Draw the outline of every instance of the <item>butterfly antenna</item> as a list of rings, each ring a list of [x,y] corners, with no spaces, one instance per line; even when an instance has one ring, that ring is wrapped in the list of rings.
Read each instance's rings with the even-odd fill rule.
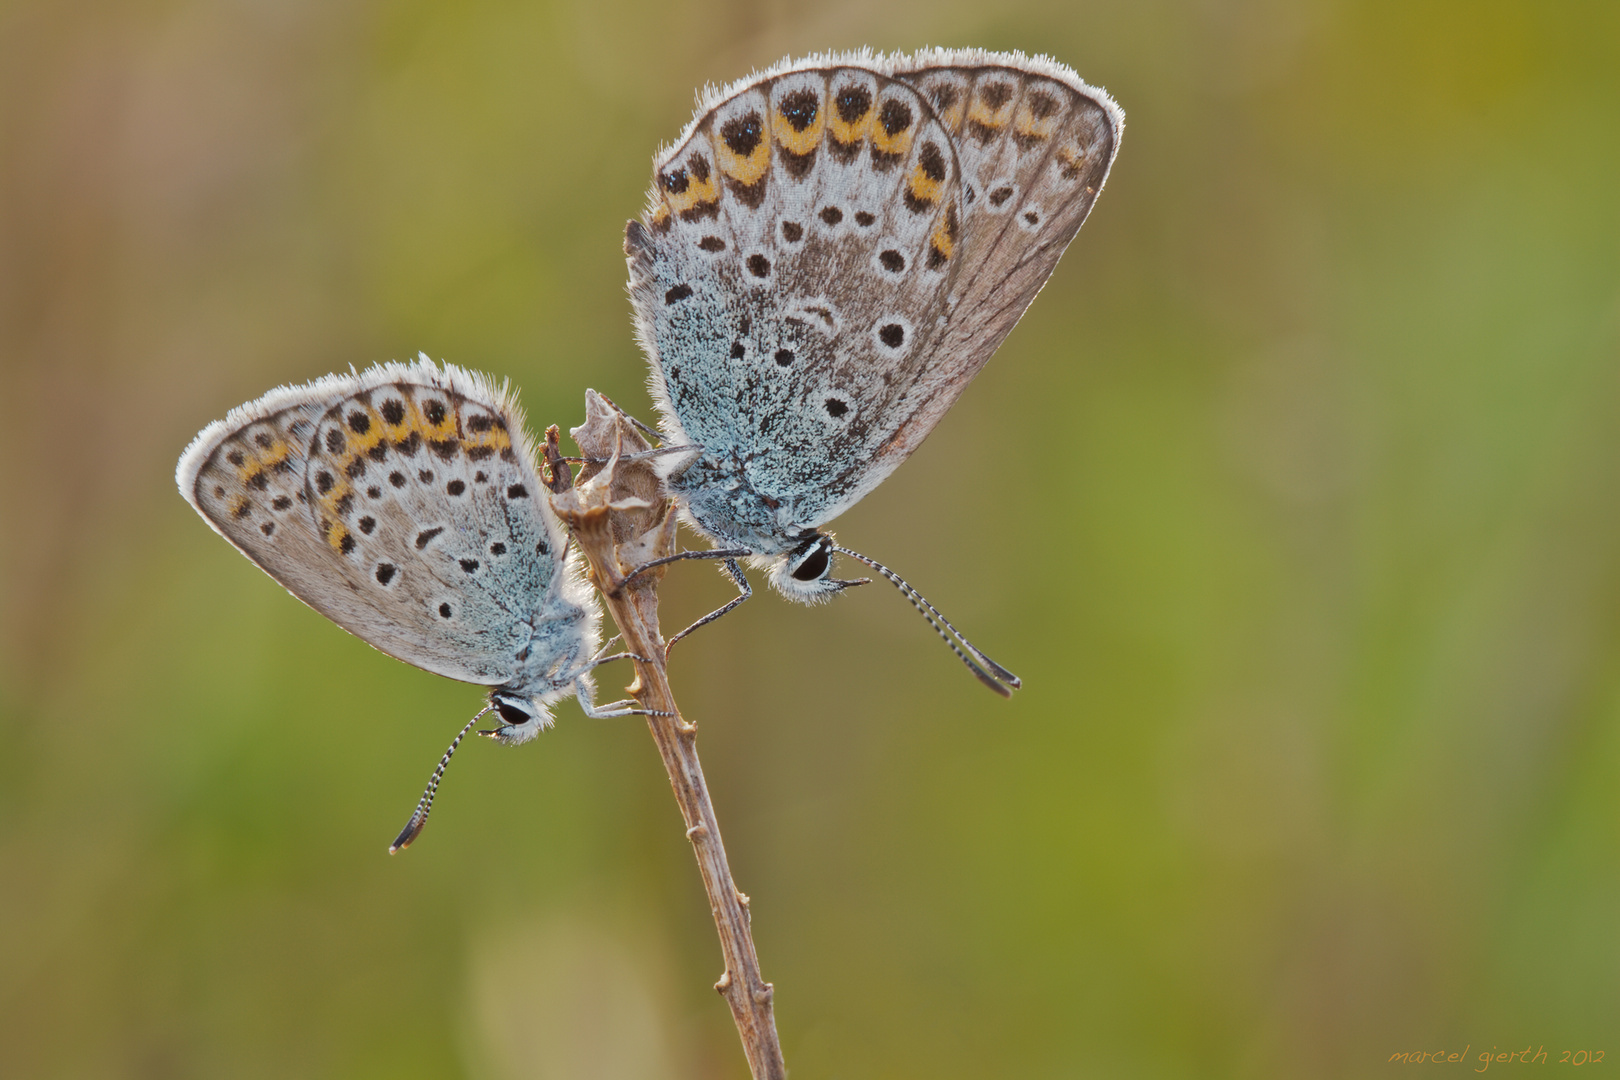
[[[896,573],[884,565],[862,554],[836,545],[833,550],[867,565],[896,586],[962,661],[985,685],[1004,697],[1011,697],[1011,689],[1021,688],[1021,679],[991,659],[968,640],[919,592]]]
[[[461,730],[449,746],[438,763],[415,810],[404,828],[388,849],[390,854],[394,854],[410,845],[420,834],[425,826],[439,784],[454,753],[466,735],[481,717],[494,709],[493,704],[489,704],[477,713]]]
[[[685,444],[676,446],[663,446],[621,456],[617,459],[622,463],[630,463],[675,454],[693,454],[701,452],[704,448],[700,445]],[[615,459],[611,458],[576,456],[563,456],[559,460],[572,464],[605,464]]]
[[[663,441],[663,435],[634,416],[626,412],[605,395],[597,392],[598,396],[652,442],[657,443]]]

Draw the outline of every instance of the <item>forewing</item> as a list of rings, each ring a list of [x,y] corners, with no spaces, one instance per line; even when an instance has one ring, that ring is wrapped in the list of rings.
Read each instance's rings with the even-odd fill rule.
[[[653,361],[655,392],[672,438],[706,447],[700,467],[729,470],[782,525],[808,525],[825,519],[827,506],[860,487],[874,454],[892,435],[893,411],[922,377],[941,331],[963,205],[951,139],[916,90],[875,70],[836,64],[786,70],[748,83],[700,116],[675,148],[657,159],[650,211],[626,230],[639,331]]]
[[[924,377],[908,392],[893,438],[881,449],[873,472],[879,479],[914,450],[993,354],[1043,286],[1091,210],[1116,155],[1123,126],[1123,113],[1104,91],[1084,84],[1072,70],[1049,59],[971,51],[936,51],[894,60],[894,75],[916,87],[930,103],[939,122],[951,132],[966,189],[957,267],[949,300],[947,326],[935,341]]]
[[[478,376],[449,366],[442,370],[425,360],[413,365],[391,364],[273,392],[206,428],[183,456],[176,476],[183,494],[211,526],[299,599],[382,651],[408,663],[462,681],[494,686],[511,680],[534,627],[545,617],[559,581],[561,530],[545,501],[516,405]]]

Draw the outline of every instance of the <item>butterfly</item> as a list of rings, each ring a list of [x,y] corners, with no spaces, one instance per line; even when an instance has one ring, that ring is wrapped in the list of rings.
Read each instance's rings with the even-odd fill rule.
[[[462,730],[440,762],[418,808],[391,851],[408,845],[420,831],[450,756],[478,718],[493,710],[500,721],[488,735],[510,746],[528,741],[551,724],[550,706],[572,694],[589,717],[623,716],[636,711],[628,700],[597,706],[590,671],[610,659],[597,653],[600,613],[547,498],[518,406],[507,388],[453,366],[439,367],[423,356],[415,364],[389,364],[276,389],[205,427],[180,458],[175,477],[181,493],[211,527],[297,598],[380,651],[427,671],[488,688],[488,704]]]
[[[785,63],[710,94],[673,147],[657,155],[646,212],[626,227],[625,243],[638,339],[650,360],[650,384],[666,446],[692,448],[668,460],[666,482],[686,521],[717,547],[679,557],[723,557],[740,595],[682,634],[730,610],[752,593],[737,559],[764,570],[771,585],[791,599],[813,604],[857,583],[831,577],[834,553],[857,559],[898,586],[980,680],[1006,697],[1020,680],[980,652],[894,571],[838,544],[821,528],[868,494],[916,449],[1002,342],[1049,276],[1100,194],[1119,145],[1124,115],[1111,98],[1056,61],[1013,53],[933,50],[911,55],[827,54]]]

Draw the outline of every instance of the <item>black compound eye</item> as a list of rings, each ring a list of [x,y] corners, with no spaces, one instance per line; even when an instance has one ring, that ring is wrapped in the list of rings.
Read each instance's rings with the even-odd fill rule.
[[[816,545],[799,565],[790,573],[794,579],[807,582],[817,580],[825,576],[830,568],[830,545],[817,540]]]
[[[506,701],[502,700],[495,703],[496,708],[503,721],[510,726],[519,726],[530,721],[532,717],[529,713]]]

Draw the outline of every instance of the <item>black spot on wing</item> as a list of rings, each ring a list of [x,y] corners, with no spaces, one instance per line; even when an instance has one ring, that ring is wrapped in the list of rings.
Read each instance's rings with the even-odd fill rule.
[[[871,107],[872,101],[871,93],[866,87],[858,85],[849,85],[838,91],[834,103],[840,119],[847,124],[852,124],[864,117]]]
[[[752,184],[745,184],[727,177],[727,186],[731,193],[741,204],[750,209],[758,209],[763,203],[769,178],[767,174]]]
[[[796,132],[803,132],[816,118],[819,108],[818,94],[805,88],[784,94],[778,106],[779,112]]]
[[[763,126],[759,112],[751,111],[745,115],[731,118],[722,124],[720,134],[727,147],[732,153],[744,158],[749,157],[759,145],[763,136]]]
[[[943,181],[947,174],[947,166],[942,152],[937,144],[931,141],[925,142],[918,158],[918,164],[927,178],[937,182]]]
[[[879,112],[879,122],[888,136],[894,136],[910,127],[913,119],[912,110],[902,101],[891,98],[882,105]]]
[[[889,152],[881,151],[874,145],[871,150],[871,160],[873,168],[881,173],[891,170],[903,160],[904,155],[897,152]]]
[[[778,153],[781,161],[789,177],[795,180],[802,180],[814,166],[817,151],[813,148],[802,154],[795,153],[784,148],[779,148]]]
[[[997,111],[1011,98],[1013,91],[1012,85],[1008,83],[992,82],[981,87],[979,93],[981,99],[991,111]]]

